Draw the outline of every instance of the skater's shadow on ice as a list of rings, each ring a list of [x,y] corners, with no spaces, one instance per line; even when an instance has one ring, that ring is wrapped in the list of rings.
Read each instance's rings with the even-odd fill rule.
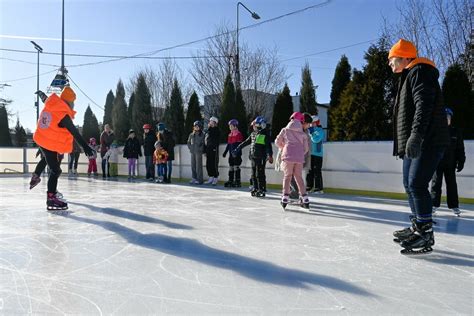
[[[169,236],[157,233],[149,234],[144,234],[119,224],[107,221],[102,221],[70,215],[65,218],[96,225],[115,233],[130,243],[146,248],[154,250],[174,256],[197,262],[222,269],[230,270],[243,276],[258,281],[278,285],[305,289],[309,289],[311,285],[320,286],[332,289],[364,296],[376,296],[357,286],[345,281],[332,277],[299,270],[282,267],[266,261],[251,258],[207,246],[193,239],[187,238]]]
[[[455,266],[459,266],[474,267],[474,256],[467,254],[461,253],[457,253],[452,251],[448,251],[436,248],[435,248],[434,252],[428,256],[424,256],[418,257],[414,256],[409,258],[417,259],[434,263],[441,264],[451,265]]]
[[[74,205],[82,206],[94,212],[96,212],[122,218],[139,222],[153,223],[160,224],[169,228],[177,229],[190,230],[194,227],[186,225],[175,223],[159,219],[148,216],[135,213],[127,211],[114,208],[105,208],[94,206],[89,204],[74,202],[69,202],[69,204]]]

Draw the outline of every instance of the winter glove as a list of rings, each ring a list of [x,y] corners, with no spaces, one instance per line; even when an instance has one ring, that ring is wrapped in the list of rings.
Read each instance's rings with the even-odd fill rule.
[[[34,93],[37,94],[44,104],[45,100],[46,102],[47,96],[43,91],[39,90]]]
[[[316,131],[316,127],[311,126],[311,127],[308,128],[309,133],[311,134],[315,132]]]
[[[406,154],[405,154],[407,158],[411,159],[415,159],[419,157],[421,153],[422,141],[423,141],[421,136],[420,135],[416,133],[412,133],[408,139],[406,145],[406,151],[405,149]]]
[[[456,171],[458,172],[462,171],[464,167],[464,163],[462,162],[458,162],[457,164]]]
[[[270,156],[268,158],[269,163],[272,164],[273,164],[273,158],[274,157]]]
[[[224,157],[222,158],[226,158],[226,153],[228,152],[224,152],[222,156]]]
[[[92,149],[88,146],[86,147],[84,147],[84,152],[87,157],[92,157],[94,154],[94,150]]]

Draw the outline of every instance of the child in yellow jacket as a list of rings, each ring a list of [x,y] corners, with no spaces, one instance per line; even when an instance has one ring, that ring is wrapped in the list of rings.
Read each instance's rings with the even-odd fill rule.
[[[156,180],[156,183],[163,183],[164,178],[165,174],[166,165],[168,160],[168,153],[162,146],[161,142],[157,141],[154,146],[155,146],[155,150],[153,156],[153,162],[156,166],[157,174],[158,176]]]

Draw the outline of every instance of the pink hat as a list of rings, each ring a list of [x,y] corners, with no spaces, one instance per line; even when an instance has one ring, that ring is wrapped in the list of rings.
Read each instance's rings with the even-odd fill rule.
[[[304,114],[300,112],[294,112],[290,117],[290,119],[292,119],[300,121],[302,123],[304,123]]]

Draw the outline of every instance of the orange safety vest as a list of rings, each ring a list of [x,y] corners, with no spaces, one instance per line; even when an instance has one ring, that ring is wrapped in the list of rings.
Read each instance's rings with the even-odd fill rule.
[[[45,102],[45,106],[40,115],[37,123],[37,127],[35,132],[33,138],[37,145],[51,151],[57,152],[61,154],[72,152],[73,146],[73,136],[67,129],[59,126],[60,121],[68,114],[73,119],[76,113],[76,112],[71,109],[68,104],[53,93]]]

